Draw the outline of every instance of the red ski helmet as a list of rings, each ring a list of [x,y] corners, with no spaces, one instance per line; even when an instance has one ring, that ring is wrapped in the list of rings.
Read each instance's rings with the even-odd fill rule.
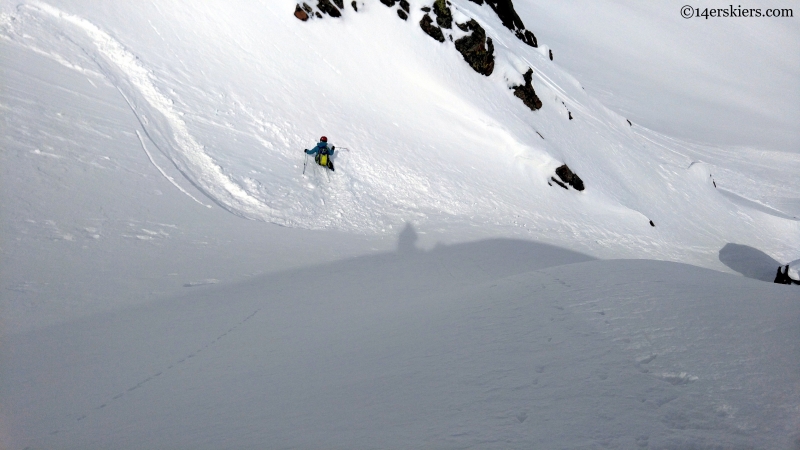
[[[320,139],[320,141],[325,142],[327,142],[327,138],[326,136],[322,136]]]

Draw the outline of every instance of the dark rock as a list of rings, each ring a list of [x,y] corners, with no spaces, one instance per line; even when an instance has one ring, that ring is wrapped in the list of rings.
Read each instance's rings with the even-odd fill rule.
[[[655,227],[655,225],[653,221],[651,220],[650,219],[649,224],[652,226],[650,227]]]
[[[448,29],[452,28],[452,15],[450,10],[445,1],[446,0],[435,0],[433,6],[433,10],[437,17],[436,21],[438,25],[442,28]]]
[[[344,4],[343,0],[333,0],[334,4],[340,9],[344,9]]]
[[[426,13],[431,11],[431,8],[429,7],[422,7],[421,10]]]
[[[470,0],[470,1],[479,5],[483,5],[484,1],[485,0]]]
[[[321,19],[322,17],[323,16],[319,13],[321,12],[315,12],[315,15],[316,17]]]
[[[317,7],[319,10],[328,15],[335,18],[341,17],[341,12],[332,4],[330,0],[318,0]]]
[[[524,24],[514,9],[513,4],[511,0],[485,0],[495,12],[501,20],[504,26],[515,33],[518,38],[530,46],[537,47],[537,41],[534,35],[530,31],[526,30]]]
[[[524,85],[516,86],[513,87],[514,95],[522,100],[522,102],[534,112],[542,107],[542,103],[536,94],[532,86],[532,75],[533,71],[530,69],[523,75],[525,83]]]
[[[402,9],[407,13],[411,12],[410,11],[410,6],[407,0],[400,0],[399,4]]]
[[[401,19],[406,20],[408,19],[408,16],[406,12],[400,9],[398,9],[397,12],[398,15]]]
[[[553,60],[553,54],[552,50],[549,50],[549,58],[552,62]]]
[[[535,48],[538,47],[537,40],[533,33],[528,30],[515,30],[515,36],[523,42],[530,46]]]
[[[467,30],[472,30],[471,34],[463,37],[455,41],[455,47],[462,55],[465,61],[477,72],[488,77],[493,72],[494,66],[494,58],[493,54],[494,48],[491,38],[486,38],[485,30],[473,19],[464,24]]]
[[[513,5],[511,0],[486,0],[486,3],[488,3],[501,20],[505,27],[513,31],[517,29],[525,29],[524,24],[514,9]]]
[[[308,14],[303,10],[299,4],[298,4],[294,13],[295,17],[302,21],[307,21],[309,18]]]
[[[353,9],[357,12],[358,10],[357,6],[357,2],[355,0],[351,2],[351,5]]]
[[[789,269],[789,265],[785,265],[783,273],[781,268],[779,265],[774,283],[779,284],[783,284],[790,285],[795,284],[800,285],[800,280],[794,280],[788,275]]]
[[[380,2],[389,7],[393,7],[397,1],[398,0],[380,0]]]
[[[426,13],[420,21],[420,26],[424,32],[436,40],[440,42],[444,42],[444,36],[440,28],[433,25],[433,19]]]
[[[572,172],[566,164],[564,164],[555,170],[556,175],[558,175],[560,179],[574,188],[579,191],[583,191],[585,188],[582,180],[578,176],[578,175]]]
[[[302,8],[303,6],[303,10],[309,14],[311,14],[313,10],[311,6],[310,7],[307,3],[303,3]]]
[[[571,114],[572,113],[568,111],[568,116],[569,120],[573,120],[573,118]]]
[[[554,178],[556,177],[551,177],[551,180],[556,183],[563,188],[567,190],[568,190],[568,188],[565,184],[561,182],[556,179]]]

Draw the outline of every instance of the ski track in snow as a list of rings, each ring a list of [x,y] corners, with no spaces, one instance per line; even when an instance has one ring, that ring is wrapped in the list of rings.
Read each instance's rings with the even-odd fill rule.
[[[646,130],[629,130],[620,117],[583,92],[577,79],[547,64],[545,50],[523,47],[482,8],[472,4],[453,7],[461,19],[474,15],[496,41],[497,72],[480,85],[496,97],[497,83],[506,83],[525,68],[532,68],[535,87],[546,104],[543,110],[517,119],[521,124],[505,123],[457,90],[441,89],[434,78],[413,79],[416,86],[434,94],[436,110],[444,113],[443,124],[457,117],[454,136],[462,126],[469,139],[495,153],[496,167],[487,166],[485,156],[464,151],[462,164],[453,164],[442,150],[434,146],[422,152],[416,135],[391,150],[408,158],[387,158],[378,150],[347,154],[333,175],[310,164],[310,177],[302,179],[289,171],[300,167],[293,154],[303,140],[290,117],[280,117],[285,110],[271,108],[286,92],[271,91],[256,103],[232,89],[214,85],[213,78],[185,87],[194,97],[169,89],[187,81],[169,78],[195,70],[176,55],[183,69],[154,71],[127,46],[93,22],[40,1],[29,1],[16,7],[17,17],[3,16],[4,39],[27,35],[26,30],[73,43],[84,55],[72,56],[95,66],[120,93],[153,144],[191,184],[219,206],[235,215],[295,227],[344,230],[382,234],[401,221],[431,222],[440,226],[490,227],[497,233],[536,238],[605,256],[610,249],[622,249],[626,257],[652,257],[707,265],[724,242],[737,240],[771,252],[791,250],[755,232],[752,212],[784,217],[739,201],[735,214],[724,196],[698,195],[671,196],[667,190],[688,182],[700,193],[705,186],[677,167],[685,166],[705,150]],[[541,184],[563,160],[585,177],[590,190],[581,194],[547,191]],[[712,214],[695,222],[673,218],[666,225],[661,217],[677,211],[680,217],[692,211],[691,202],[713,202],[708,209],[742,218],[735,233],[721,228]],[[344,131],[344,144],[389,140],[391,136],[376,138],[370,128],[381,121],[355,114],[352,121],[365,123]],[[51,43],[19,38],[21,44],[89,77],[97,74],[56,51],[44,50]],[[563,124],[546,121],[565,119],[569,109],[581,123],[578,138],[563,135]],[[138,139],[153,166],[172,184],[195,201],[205,205],[156,164],[137,131]],[[323,50],[313,47],[315,54],[331,68],[332,78],[349,76]],[[244,37],[231,37],[237,51],[253,59],[257,54]],[[254,150],[240,151],[240,138],[270,150],[265,158]],[[476,74],[456,72],[452,81],[474,83]],[[641,177],[641,169],[658,167],[660,177]],[[312,41],[284,24],[278,24],[300,41]],[[353,113],[347,106],[334,105],[331,115]],[[584,146],[599,146],[604,156],[582,152]],[[777,223],[780,233],[797,234],[797,228]],[[645,180],[655,182],[649,192],[635,192]],[[667,152],[637,152],[649,143]],[[549,138],[530,142],[525,136],[535,132]],[[185,97],[186,104],[176,108],[175,99]],[[645,228],[653,218],[659,229]],[[293,80],[287,91],[303,86]],[[151,20],[148,25],[164,40]],[[402,120],[393,120],[394,127],[401,127]],[[330,120],[323,118],[318,125],[326,126]],[[212,107],[213,118],[203,112]]]
[[[81,46],[82,50],[91,56],[108,78],[122,94],[125,84],[129,83],[134,90],[134,97],[141,98],[166,120],[162,132],[172,134],[167,139],[174,154],[172,160],[176,157],[186,164],[184,175],[215,202],[223,204],[229,211],[243,215],[249,218],[262,218],[272,209],[248,193],[224,174],[218,164],[203,150],[203,146],[192,136],[185,123],[173,107],[173,101],[160,92],[154,83],[150,72],[142,66],[137,57],[126,50],[124,46],[97,26],[84,19],[64,12],[43,2],[33,2],[19,6],[30,11],[56,19],[61,23],[72,25],[85,34],[96,48],[99,55],[93,56],[93,51]],[[123,95],[147,133],[148,119]],[[117,72],[128,82],[120,83],[113,72]],[[102,63],[100,59],[105,59],[111,66]]]
[[[250,314],[212,340],[199,347],[194,351],[176,360],[163,369],[144,378],[137,383],[120,392],[94,408],[88,412],[73,415],[72,417],[78,416],[74,420],[78,422],[82,421],[94,414],[108,407],[113,406],[116,401],[123,400],[126,396],[143,387],[149,382],[159,378],[163,375],[167,375],[170,371],[182,365],[211,347],[231,333],[235,331],[256,315],[262,308],[258,308]],[[50,432],[51,435],[55,435],[69,428],[64,427]]]
[[[205,204],[193,196],[179,185],[172,177],[166,174],[162,168],[158,166],[147,149],[145,144],[138,130],[136,130],[135,133],[141,144],[142,148],[146,154],[149,160],[153,165],[162,175],[166,179],[173,185],[183,193],[199,204],[208,207],[206,208],[210,208],[213,206]]]
[[[6,408],[24,448],[136,443],[191,448],[207,445],[296,448],[445,446],[465,448],[749,448],[783,448],[759,443],[798,442],[797,307],[791,288],[654,261],[591,261],[550,251],[516,254],[500,246],[495,255],[479,245],[451,254],[420,250],[400,237],[396,252],[361,261],[338,261],[309,270],[306,263],[354,242],[299,230],[279,230],[228,216],[199,198],[185,182],[234,215],[292,226],[395,234],[398,221],[417,221],[458,239],[513,233],[608,256],[714,260],[722,243],[736,241],[796,259],[799,225],[780,209],[800,207],[792,168],[800,168],[800,156],[744,152],[683,142],[627,123],[584,93],[575,78],[541,64],[546,46],[515,56],[519,42],[495,21],[483,24],[496,43],[497,71],[488,79],[469,72],[447,41],[440,46],[420,33],[418,4],[412,2],[411,33],[391,35],[391,27],[407,26],[376,1],[364,9],[384,37],[423,37],[424,47],[404,41],[389,50],[435,54],[453,85],[486,93],[482,99],[442,87],[425,72],[415,86],[439,101],[418,124],[402,116],[404,89],[382,91],[387,103],[373,104],[367,79],[353,105],[285,96],[304,90],[335,96],[336,79],[354,76],[322,43],[312,51],[327,77],[303,79],[299,70],[274,57],[285,79],[263,71],[268,65],[245,67],[269,81],[248,92],[234,63],[229,86],[198,70],[214,71],[218,48],[256,60],[265,54],[249,47],[246,24],[219,47],[191,47],[203,60],[184,62],[175,40],[204,44],[165,13],[134,32],[156,32],[166,46],[148,54],[146,39],[138,40],[109,18],[84,19],[38,1],[25,0],[12,15],[0,14],[0,45],[12,41],[57,63],[44,65],[109,83],[96,98],[47,79],[13,88],[54,84],[84,109],[62,120],[57,99],[41,115],[42,92],[4,95],[2,108],[24,131],[10,138],[9,167],[43,184],[9,202],[21,225],[10,231],[11,262],[30,269],[6,285],[10,309],[36,301],[35,290],[67,310],[95,295],[115,320],[83,310],[88,320],[51,328],[10,336]],[[299,148],[313,128],[334,129],[353,149],[332,174],[312,164],[301,178]],[[276,19],[274,26],[309,46],[321,28],[336,43],[352,44],[343,24],[370,38],[363,16],[304,23],[302,33]],[[524,110],[501,83],[521,77],[515,64],[530,67],[546,109],[535,113]],[[243,273],[262,273],[265,258],[283,264],[303,240],[313,244],[295,272],[269,275],[237,290],[231,281]],[[590,182],[586,193],[547,187],[543,181],[565,160]],[[102,171],[112,151],[132,153],[102,182],[75,187],[85,170]],[[203,209],[172,191],[151,215],[148,189],[165,186],[149,165]],[[175,294],[167,286],[190,292],[176,302],[126,311],[119,303]],[[77,220],[44,203],[45,196],[57,189],[77,193],[63,203],[81,217]],[[195,3],[194,27],[224,22],[226,3],[213,15]],[[116,128],[73,117],[94,109],[97,116],[114,111]],[[94,190],[108,190],[97,215],[71,199],[93,198]],[[278,2],[257,6],[299,24]],[[490,9],[464,1],[458,20]],[[262,234],[288,248],[256,246],[254,237]],[[143,251],[121,265],[109,264],[132,247]],[[38,136],[29,130],[57,115],[56,124]],[[157,271],[141,271],[153,255],[163,256]],[[44,302],[31,308],[31,317],[56,309]],[[62,261],[95,263],[72,273]],[[156,5],[185,14],[188,2]],[[394,145],[389,152],[360,147],[364,143]],[[325,108],[348,124],[324,116],[306,118]],[[79,245],[96,243],[103,254],[83,252]],[[168,239],[161,254],[150,251],[157,239]],[[133,147],[132,128],[150,163]],[[555,265],[533,270],[523,264],[551,261]],[[369,73],[372,56],[354,60]],[[132,206],[117,203],[129,186]],[[800,261],[792,262],[789,273],[796,277]],[[118,91],[142,129],[117,97]],[[174,206],[177,215],[158,216]]]

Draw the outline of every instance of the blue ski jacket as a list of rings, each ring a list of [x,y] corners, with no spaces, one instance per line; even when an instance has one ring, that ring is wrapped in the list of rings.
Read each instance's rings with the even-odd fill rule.
[[[332,156],[334,153],[335,146],[329,146],[329,144],[325,142],[320,141],[315,147],[309,150],[305,150],[305,153],[312,155],[314,155],[321,152],[322,150],[327,149],[327,153]]]

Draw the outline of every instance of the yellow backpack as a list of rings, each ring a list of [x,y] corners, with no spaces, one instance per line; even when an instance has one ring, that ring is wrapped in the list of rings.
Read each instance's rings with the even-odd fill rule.
[[[320,165],[328,168],[333,171],[333,164],[329,157],[329,150],[326,148],[320,149],[319,153],[315,156],[315,161]]]

